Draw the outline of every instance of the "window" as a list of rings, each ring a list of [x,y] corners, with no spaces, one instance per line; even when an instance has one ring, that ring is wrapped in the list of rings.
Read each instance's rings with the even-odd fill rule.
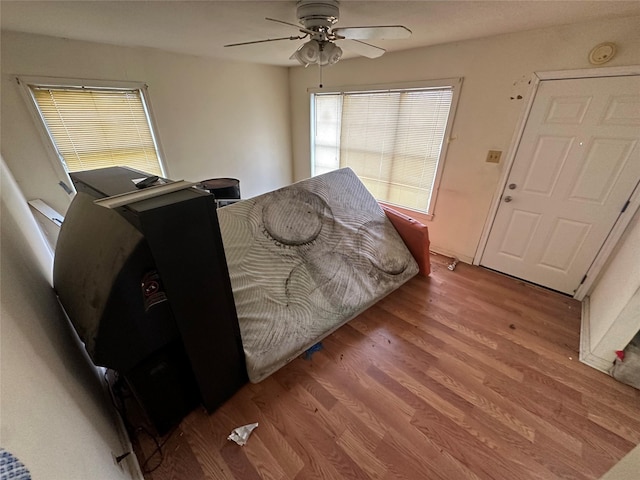
[[[358,90],[324,93],[317,92],[312,95],[312,175],[318,175],[337,168],[351,167],[375,198],[390,204],[432,214],[448,135],[452,123],[460,80],[456,79],[448,84],[416,86],[410,88]]]
[[[160,176],[165,176],[152,128],[143,84],[132,87],[112,87],[85,85],[64,85],[27,82],[28,91],[58,157],[67,172],[73,172],[115,166],[125,166]]]

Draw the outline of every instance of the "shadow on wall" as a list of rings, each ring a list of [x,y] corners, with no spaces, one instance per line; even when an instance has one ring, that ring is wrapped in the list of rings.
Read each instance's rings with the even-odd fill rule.
[[[79,340],[58,304],[55,293],[37,266],[37,260],[14,218],[7,210],[4,200],[2,207],[1,229],[3,233],[1,248],[2,261],[0,265],[2,277],[11,281],[2,282],[0,295],[2,312],[3,336],[18,337],[27,342],[30,348],[24,350],[24,361],[29,366],[22,366],[18,370],[24,373],[24,368],[41,363],[49,368],[48,372],[35,373],[34,377],[46,375],[56,381],[58,387],[66,391],[65,400],[76,402],[78,412],[85,414],[87,422],[92,423],[99,421],[87,405],[92,405],[112,410],[99,379],[99,370],[92,364]],[[7,380],[12,376],[10,371],[3,369],[3,380]],[[39,358],[42,362],[34,361],[32,356]],[[58,413],[66,412],[71,409],[61,409]],[[14,326],[19,333],[11,330]],[[45,393],[40,388],[38,393]]]

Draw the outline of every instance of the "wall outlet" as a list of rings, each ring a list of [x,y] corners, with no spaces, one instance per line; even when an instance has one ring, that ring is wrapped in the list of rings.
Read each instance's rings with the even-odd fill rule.
[[[493,150],[489,150],[486,158],[486,162],[489,163],[499,163],[501,156],[502,152],[501,151]]]
[[[125,455],[125,456],[121,458],[116,456],[114,452],[112,451],[111,450],[111,454],[114,465],[118,466],[120,469],[120,470],[124,471],[124,467],[123,462],[128,455]]]

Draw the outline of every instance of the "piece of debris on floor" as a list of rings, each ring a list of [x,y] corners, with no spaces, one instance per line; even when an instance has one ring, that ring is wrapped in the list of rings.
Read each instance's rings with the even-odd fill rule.
[[[233,441],[239,445],[244,446],[247,442],[249,437],[254,429],[258,427],[258,423],[252,423],[239,427],[235,428],[227,438],[229,441]]]
[[[304,359],[307,360],[311,360],[314,353],[323,349],[323,347],[322,342],[318,342],[318,343],[314,345],[304,352]]]

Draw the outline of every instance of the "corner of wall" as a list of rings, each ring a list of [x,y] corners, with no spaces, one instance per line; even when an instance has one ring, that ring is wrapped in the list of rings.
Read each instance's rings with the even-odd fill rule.
[[[0,171],[1,185],[0,192],[2,200],[3,209],[3,215],[8,214],[12,216],[16,222],[20,231],[32,250],[36,258],[40,269],[50,285],[53,285],[53,252],[30,210],[27,202],[8,167],[0,154]]]

